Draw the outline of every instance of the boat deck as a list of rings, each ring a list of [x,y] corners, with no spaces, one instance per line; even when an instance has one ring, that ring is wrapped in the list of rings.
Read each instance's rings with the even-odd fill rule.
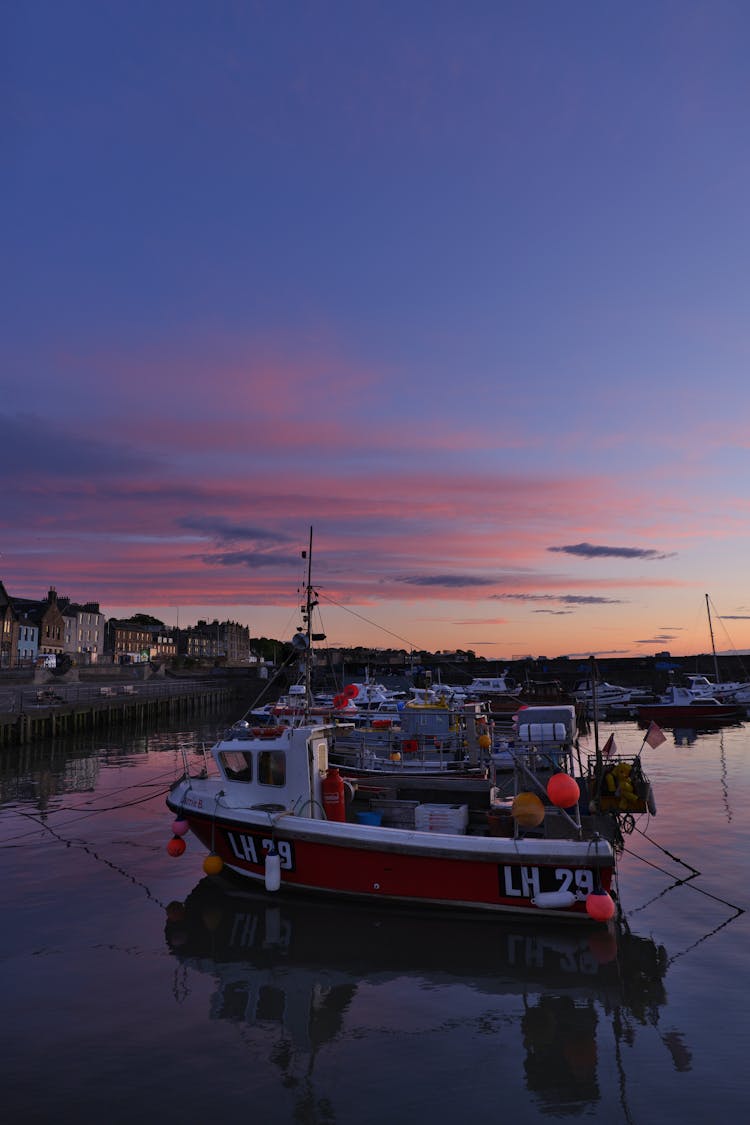
[[[581,816],[581,837],[562,809],[546,806],[544,819],[538,827],[524,829],[517,824],[511,813],[512,793],[503,796],[486,781],[483,790],[466,778],[463,787],[453,788],[450,795],[456,797],[454,802],[446,802],[446,788],[430,790],[429,781],[449,781],[445,779],[421,778],[419,789],[410,789],[407,784],[403,786],[351,782],[353,793],[347,807],[347,819],[353,822],[377,824],[388,827],[424,830],[424,823],[431,824],[428,830],[482,837],[493,836],[522,839],[565,839],[590,838],[596,830],[612,843],[618,836],[617,820],[612,817]]]

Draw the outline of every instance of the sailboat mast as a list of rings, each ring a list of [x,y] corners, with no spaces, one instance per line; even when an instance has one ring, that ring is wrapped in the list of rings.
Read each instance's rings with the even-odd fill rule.
[[[716,682],[718,685],[720,682],[720,676],[713,632],[708,594],[705,594],[706,605],[707,609],[709,628],[711,640]]]
[[[592,694],[592,706],[594,729],[595,756],[597,769],[601,769],[602,764],[602,760],[599,742],[598,710],[597,689],[597,678],[596,659],[592,654],[589,659],[590,671],[590,679]]]

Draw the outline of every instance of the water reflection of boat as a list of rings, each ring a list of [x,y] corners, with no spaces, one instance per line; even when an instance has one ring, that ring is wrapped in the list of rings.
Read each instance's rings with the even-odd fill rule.
[[[707,735],[716,736],[717,734],[721,735],[725,729],[732,728],[742,725],[738,723],[725,723],[720,724],[706,725],[697,724],[671,727],[675,746],[685,746],[694,745],[700,736]]]
[[[502,1036],[514,1025],[524,1050],[526,1086],[547,1109],[584,1108],[602,1099],[598,1076],[599,1055],[609,1042],[609,1016],[632,1039],[636,1025],[655,1025],[665,1001],[666,951],[661,945],[617,928],[596,932],[585,926],[538,927],[516,922],[504,927],[470,916],[406,914],[401,909],[365,908],[355,911],[334,902],[295,897],[270,899],[261,892],[238,892],[236,880],[203,878],[184,902],[167,907],[166,938],[170,950],[188,972],[196,972],[213,977],[215,987],[210,1000],[210,1016],[267,1032],[269,1057],[309,1074],[310,1062],[320,1048],[345,1035],[347,1016],[360,1027],[363,1012],[349,1013],[356,1001],[366,1006],[372,987],[393,985],[402,995],[421,989],[461,985],[503,1009]],[[273,1047],[282,1039],[288,1045],[284,1053]]]

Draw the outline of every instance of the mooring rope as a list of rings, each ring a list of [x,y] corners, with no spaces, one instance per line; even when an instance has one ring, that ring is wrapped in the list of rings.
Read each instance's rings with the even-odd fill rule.
[[[636,826],[636,831],[646,840],[668,857],[695,874],[700,874],[700,871],[688,863],[672,853],[667,849],[658,843],[644,831]]]
[[[672,889],[677,886],[686,886],[707,897],[737,912],[738,915],[745,912],[745,908],[741,907],[695,885],[692,880],[702,874],[699,870],[673,854],[645,834],[641,833],[646,840],[668,857],[681,865],[692,873],[684,879],[674,879],[672,873],[655,863],[649,860],[623,845],[623,851],[647,865],[661,872],[674,880],[672,886],[668,890]]]
[[[102,856],[85,842],[67,839],[36,815],[26,812],[18,814],[38,823],[40,827],[49,833],[68,848],[79,848],[96,860],[127,879],[134,885],[141,888],[145,893],[147,898],[166,910],[166,905],[152,893],[146,884],[137,879],[125,869]]]

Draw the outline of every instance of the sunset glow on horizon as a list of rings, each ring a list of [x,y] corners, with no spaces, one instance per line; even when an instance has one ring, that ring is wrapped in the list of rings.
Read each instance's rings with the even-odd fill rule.
[[[718,650],[750,650],[750,489],[748,275],[750,155],[743,139],[750,84],[746,61],[750,9],[738,2],[601,5],[413,3],[406,5],[295,4],[64,6],[44,2],[5,13],[3,132],[10,170],[3,188],[6,250],[2,308],[0,579],[11,596],[43,598],[50,586],[78,601],[98,601],[108,617],[151,612],[171,625],[229,617],[259,635],[288,639],[297,626],[309,528],[313,528],[313,576],[328,644],[466,651],[498,660],[521,655],[683,655],[711,650],[704,595],[711,601]]]

